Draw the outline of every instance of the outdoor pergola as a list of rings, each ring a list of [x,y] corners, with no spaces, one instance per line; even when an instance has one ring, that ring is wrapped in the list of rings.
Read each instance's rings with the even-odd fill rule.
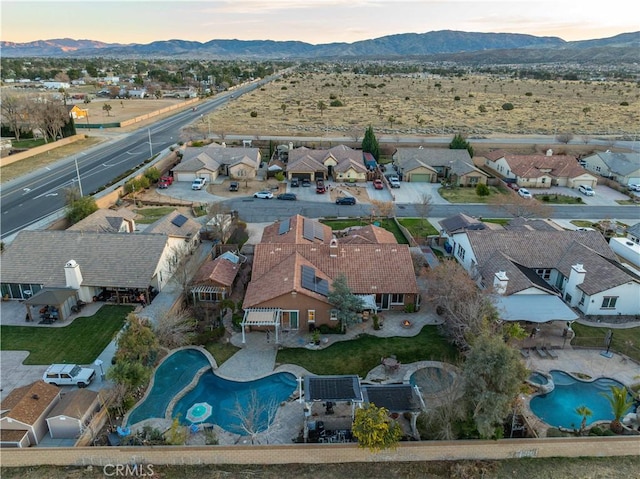
[[[199,299],[201,300],[202,296],[205,295],[209,297],[208,301],[212,302],[221,300],[226,298],[227,289],[223,287],[206,285],[199,285],[191,288],[190,291],[192,295],[194,303]],[[216,298],[215,300],[210,298]]]
[[[275,343],[278,344],[279,340],[278,331],[280,326],[282,310],[278,308],[255,308],[246,310],[241,324],[242,330],[242,343],[246,343],[245,332],[246,327],[257,326],[255,327],[273,326],[275,330]]]
[[[24,301],[27,312],[27,316],[31,322],[34,318],[31,306],[41,306],[55,308],[56,319],[62,321],[71,315],[71,308],[76,305],[78,298],[78,290],[71,288],[44,288],[30,298]]]

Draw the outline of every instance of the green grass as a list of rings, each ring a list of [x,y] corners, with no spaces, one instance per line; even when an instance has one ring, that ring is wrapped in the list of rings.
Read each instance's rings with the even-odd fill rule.
[[[339,342],[325,349],[317,351],[300,348],[291,348],[278,351],[277,362],[281,364],[295,364],[303,367],[314,374],[325,375],[333,375],[356,374],[363,378],[370,370],[379,365],[381,358],[394,354],[401,363],[410,363],[422,360],[438,360],[456,363],[458,359],[457,351],[438,332],[436,326],[425,326],[417,336],[409,338],[394,337],[390,338],[380,338],[368,335],[364,335],[357,339]]]
[[[543,202],[547,204],[583,204],[582,198],[573,196],[553,194],[536,194],[538,195],[533,195],[536,200]]]
[[[353,218],[355,219],[337,220],[322,220],[321,222],[329,226],[334,230],[342,230],[349,227],[356,226],[366,226],[372,223],[369,218]],[[393,234],[399,244],[408,244],[408,242],[396,224],[393,219],[386,218],[373,221],[380,223],[380,226]]]
[[[482,221],[488,223],[498,224],[503,226],[508,225],[511,220],[507,218],[482,218]]]
[[[12,142],[12,147],[15,148],[32,148],[44,145],[45,143],[44,139],[23,139],[25,140],[13,141]]]
[[[594,227],[594,223],[590,221],[584,220],[572,220],[571,223],[576,226],[579,227],[589,227],[593,228]]]
[[[139,215],[143,217],[135,220],[137,223],[144,224],[151,224],[170,213],[176,210],[174,207],[159,207],[155,208],[146,208],[133,210]]]
[[[236,347],[229,343],[228,344],[224,344],[220,342],[214,342],[206,345],[207,351],[212,354],[219,367],[222,364],[237,352],[240,348]]]
[[[640,327],[621,330],[613,330],[613,334],[611,350],[623,353],[639,362],[640,360]],[[603,327],[594,327],[586,326],[582,324],[574,323],[571,328],[576,332],[576,337],[572,340],[572,345],[584,347],[604,348],[604,339],[609,328]]]
[[[87,364],[93,362],[123,326],[127,315],[132,311],[132,307],[128,306],[104,305],[94,316],[77,318],[69,326],[48,328],[44,327],[0,326],[0,349],[4,351],[9,350],[25,350],[31,352],[22,364],[29,365],[47,365],[53,363],[68,363]]]
[[[486,196],[477,196],[475,187],[465,187],[439,188],[438,193],[446,200],[452,203],[487,203],[493,196],[507,194],[506,188],[491,186],[489,186],[490,195]]]
[[[407,229],[411,233],[414,238],[427,236],[432,235],[438,235],[438,231],[429,221],[425,219],[424,221],[420,218],[398,218],[398,222]]]

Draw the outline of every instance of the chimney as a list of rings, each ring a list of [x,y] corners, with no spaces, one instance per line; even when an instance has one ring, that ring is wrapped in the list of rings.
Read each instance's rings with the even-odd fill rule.
[[[289,142],[288,144],[288,148],[289,150],[293,150],[293,142]]]
[[[226,148],[226,142],[222,142],[221,146],[224,148]]]
[[[75,260],[69,260],[65,265],[65,277],[67,286],[76,290],[80,290],[83,279],[79,266]]]
[[[493,284],[494,288],[498,294],[503,295],[506,293],[507,288],[509,279],[507,276],[505,271],[500,271],[494,274],[494,280]]]
[[[572,265],[564,292],[565,294],[565,299],[567,299],[567,293],[571,296],[570,306],[575,306],[581,297],[582,293],[578,291],[577,287],[583,283],[586,275],[586,271],[583,266],[583,264],[577,263],[578,264]]]
[[[338,246],[338,242],[336,238],[332,238],[330,242],[330,257],[335,258],[337,257]]]
[[[552,149],[548,149],[546,152],[546,156],[551,156],[553,155],[553,151]]]

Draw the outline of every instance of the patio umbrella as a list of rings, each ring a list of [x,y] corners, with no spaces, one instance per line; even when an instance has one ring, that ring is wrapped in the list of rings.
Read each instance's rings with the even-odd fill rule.
[[[213,409],[209,403],[205,402],[197,403],[190,407],[186,414],[186,419],[192,423],[199,423],[204,421],[211,416]]]

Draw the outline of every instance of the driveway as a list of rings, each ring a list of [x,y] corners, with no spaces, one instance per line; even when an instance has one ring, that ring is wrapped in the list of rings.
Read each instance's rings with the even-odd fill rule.
[[[579,192],[577,188],[573,189],[568,187],[555,186],[548,189],[529,188],[530,192],[535,195],[546,194],[558,194],[575,197],[580,197],[584,204],[596,206],[620,206],[615,200],[629,200],[628,196],[604,185],[598,185],[594,188],[595,192],[595,196],[587,196]]]
[[[401,187],[392,190],[396,203],[410,203],[417,204],[421,203],[423,194],[430,195],[431,199],[431,204],[451,204],[439,195],[438,191],[441,186],[440,183],[405,182],[401,182]]]

